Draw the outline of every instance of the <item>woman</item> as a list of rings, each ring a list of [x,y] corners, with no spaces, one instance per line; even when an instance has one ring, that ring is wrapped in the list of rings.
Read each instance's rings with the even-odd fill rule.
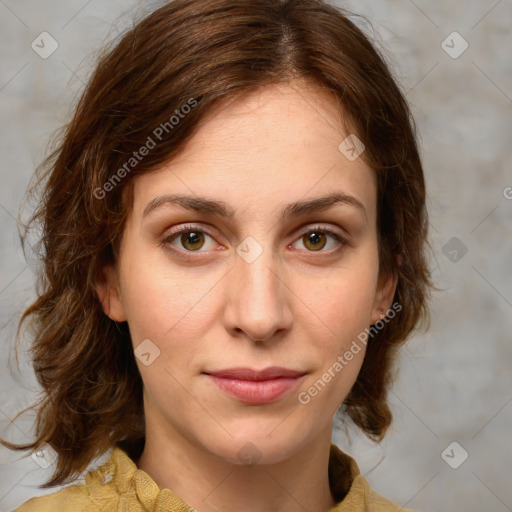
[[[335,415],[350,419],[372,439],[381,440],[392,420],[386,398],[398,349],[419,324],[428,321],[427,296],[431,285],[426,258],[428,225],[423,172],[410,110],[382,57],[346,12],[319,0],[174,0],[143,19],[101,58],[57,149],[41,168],[42,199],[31,223],[41,223],[44,268],[40,278],[40,294],[21,319],[34,321],[33,365],[45,394],[38,404],[37,439],[23,446],[2,442],[11,449],[54,450],[59,457],[47,488],[76,480],[97,456],[113,449],[107,462],[77,483],[48,496],[31,499],[16,510],[184,511],[189,510],[314,511],[403,510],[371,490],[354,460],[330,442]]]

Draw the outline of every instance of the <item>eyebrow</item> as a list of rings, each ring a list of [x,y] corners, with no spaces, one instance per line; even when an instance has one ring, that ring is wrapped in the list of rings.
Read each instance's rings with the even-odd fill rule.
[[[143,217],[146,217],[156,210],[164,206],[171,205],[177,205],[185,209],[201,213],[212,214],[227,218],[233,218],[236,212],[231,206],[223,201],[197,196],[190,196],[178,194],[167,194],[156,197],[148,203],[143,212]],[[307,200],[303,200],[291,203],[284,208],[281,215],[281,220],[291,217],[298,217],[306,214],[324,211],[337,204],[343,204],[353,206],[361,212],[367,221],[367,213],[364,204],[353,196],[340,192],[330,194]]]

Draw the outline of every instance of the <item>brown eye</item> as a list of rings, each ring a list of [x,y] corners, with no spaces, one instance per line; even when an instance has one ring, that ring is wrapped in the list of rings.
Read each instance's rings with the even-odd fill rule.
[[[165,237],[162,241],[162,245],[169,245],[175,248],[182,253],[189,252],[204,252],[209,249],[214,249],[216,246],[213,236],[202,229],[191,225],[191,226],[186,225]],[[208,247],[208,242],[210,242],[210,247]]]
[[[334,249],[338,246],[345,246],[349,245],[345,239],[338,234],[328,229],[319,226],[311,228],[307,231],[304,232],[299,240],[303,245],[307,252],[317,252],[326,253],[333,252],[328,249]],[[327,250],[323,250],[328,244]]]
[[[195,251],[202,248],[204,244],[205,237],[203,232],[197,231],[185,231],[187,232],[182,232],[180,237],[180,241],[183,247],[188,250]]]
[[[316,251],[320,250],[324,248],[327,242],[325,233],[318,231],[313,231],[303,236],[304,245],[309,249]]]

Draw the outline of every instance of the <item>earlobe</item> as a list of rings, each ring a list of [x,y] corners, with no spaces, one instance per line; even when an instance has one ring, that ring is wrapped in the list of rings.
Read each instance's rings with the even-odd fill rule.
[[[398,281],[398,274],[394,273],[393,275],[383,275],[379,276],[378,287],[376,293],[373,311],[371,318],[371,323],[374,324],[386,316],[386,313],[391,306],[395,293]]]
[[[97,293],[104,312],[109,318],[117,322],[123,322],[127,320],[122,302],[117,275],[114,265],[112,264],[104,267],[95,287]]]

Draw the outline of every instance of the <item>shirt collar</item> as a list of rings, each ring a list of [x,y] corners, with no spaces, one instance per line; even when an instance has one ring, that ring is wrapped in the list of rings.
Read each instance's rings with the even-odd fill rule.
[[[191,508],[169,489],[160,489],[154,480],[144,471],[138,468],[135,463],[124,450],[115,446],[109,458],[103,465],[89,473],[86,477],[86,484],[91,490],[91,496],[96,494],[95,490],[103,493],[115,490],[116,494],[132,497],[138,501],[145,512],[162,512],[166,511],[181,512],[190,512]],[[330,489],[337,505],[328,512],[344,512],[361,510],[361,498],[365,495],[365,482],[354,459],[339,449],[335,444],[331,442],[328,472]]]

